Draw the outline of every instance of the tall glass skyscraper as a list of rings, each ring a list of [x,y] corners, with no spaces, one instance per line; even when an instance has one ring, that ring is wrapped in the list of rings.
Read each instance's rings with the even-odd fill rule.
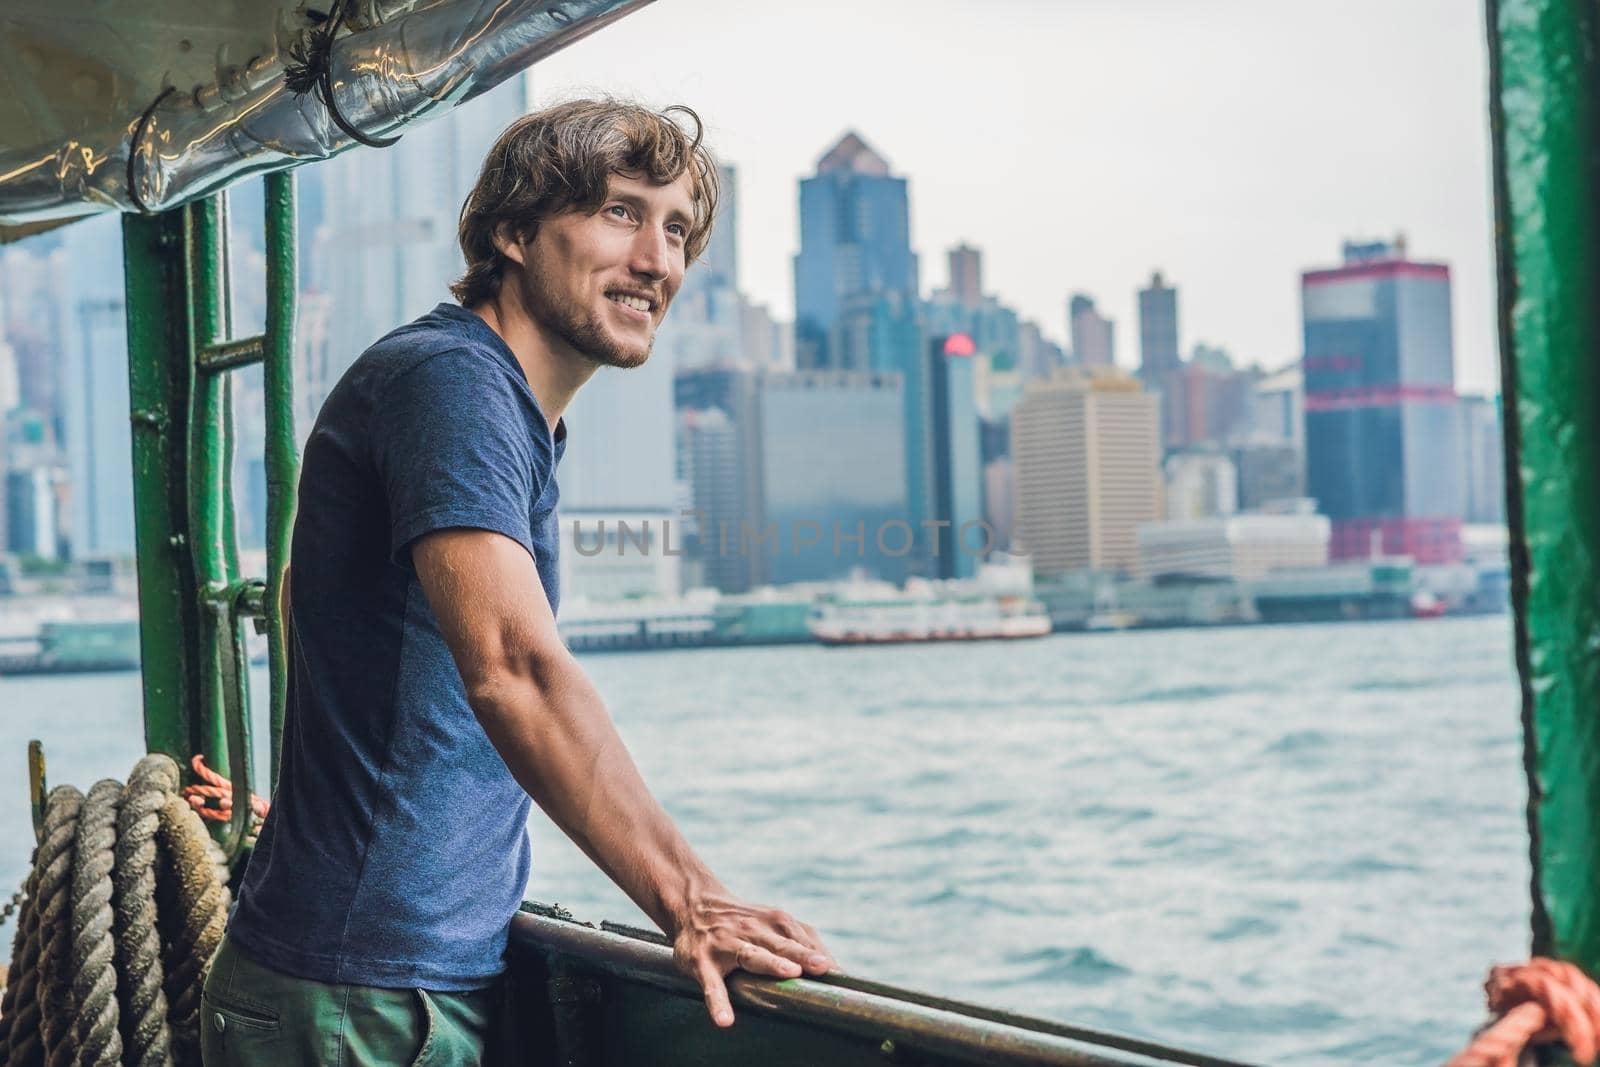
[[[933,497],[931,503],[934,520],[949,524],[937,528],[937,551],[934,555],[934,574],[941,578],[973,578],[986,543],[993,540],[977,526],[983,519],[981,454],[975,380],[977,348],[972,338],[962,332],[931,341],[927,356],[931,403]]]
[[[61,394],[65,425],[64,441],[71,478],[70,543],[73,558],[95,555],[131,555],[134,550],[133,489],[128,372],[120,220],[112,214],[77,222],[64,232],[65,265],[59,288],[60,335],[64,343]]]
[[[1454,385],[1450,274],[1446,264],[1411,261],[1400,243],[1345,244],[1343,266],[1302,273],[1307,491],[1333,523],[1330,553],[1336,559],[1405,554],[1422,563],[1446,562],[1461,558],[1460,529],[1464,507],[1457,396]]]
[[[925,539],[925,532],[907,519],[903,474],[902,383],[898,374],[814,371],[765,376],[761,381],[758,402],[762,504],[758,534],[769,530],[774,539],[748,550],[760,553],[767,581],[777,584],[842,578],[858,567],[890,581],[904,580],[915,545]]]
[[[801,249],[795,258],[796,310],[796,362],[799,369],[869,370],[868,353],[844,349],[838,334],[842,315],[852,306],[882,295],[897,294],[914,301],[918,293],[918,262],[910,247],[907,180],[891,175],[888,162],[853,132],[845,135],[818,161],[817,174],[800,182]]]

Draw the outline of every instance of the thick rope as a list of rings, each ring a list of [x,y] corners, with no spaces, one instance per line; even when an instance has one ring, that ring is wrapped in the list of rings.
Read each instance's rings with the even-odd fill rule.
[[[1565,1044],[1573,1061],[1585,1065],[1593,1064],[1600,1053],[1600,988],[1573,964],[1537,957],[1525,964],[1493,967],[1485,987],[1491,1011],[1500,1017],[1477,1035],[1467,1048],[1450,1060],[1446,1067],[1516,1067],[1523,1052],[1532,1044],[1559,1040]]]
[[[46,802],[42,839],[35,871],[39,872],[41,947],[39,966],[39,995],[45,1063],[50,1067],[74,1067],[75,1057],[71,1039],[74,1008],[70,996],[70,877],[76,828],[83,803],[83,795],[69,785],[52,790]]]
[[[173,1037],[175,1063],[198,1062],[198,1057],[188,1060],[188,1049],[197,1053],[201,987],[211,957],[220,942],[226,922],[230,895],[218,878],[218,852],[197,814],[180,795],[170,794],[158,812],[163,863],[162,891],[158,895],[158,922],[163,928],[164,991],[169,1003],[168,1017]]]
[[[209,962],[222,936],[228,904],[226,859],[180,792],[178,766],[165,756],[150,756],[135,766],[126,789],[114,781],[100,781],[85,798],[71,787],[58,787],[46,800],[42,841],[21,894],[11,964],[0,999],[0,1067],[109,1067],[122,1062],[139,1067],[199,1066],[200,993]]]
[[[162,987],[163,974],[160,939],[156,924],[157,840],[160,809],[179,784],[177,766],[168,756],[152,755],[140,760],[131,773],[118,819],[113,878],[113,901],[120,1003],[125,1062],[136,1067],[159,1067],[171,1060],[171,1040],[167,1020],[167,1002]]]
[[[20,911],[15,943],[5,996],[0,1001],[0,1062],[13,1067],[43,1067],[43,1049],[39,1033],[38,977],[39,929],[36,901],[37,871],[32,871],[24,886],[25,897]]]
[[[120,783],[109,779],[96,782],[85,800],[78,823],[72,872],[72,932],[71,949],[72,997],[77,1014],[75,1036],[80,1067],[116,1067],[121,1058],[113,933],[112,880],[116,823],[124,789]]]

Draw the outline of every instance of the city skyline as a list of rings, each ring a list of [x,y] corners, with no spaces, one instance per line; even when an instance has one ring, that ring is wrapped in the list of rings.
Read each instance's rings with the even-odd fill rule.
[[[796,184],[839,137],[854,129],[912,183],[912,245],[924,262],[923,295],[944,285],[944,252],[964,242],[983,249],[986,286],[1060,342],[1066,339],[1066,299],[1087,292],[1117,325],[1119,365],[1137,364],[1135,292],[1157,268],[1184,294],[1182,353],[1201,342],[1227,348],[1241,365],[1284,366],[1299,357],[1298,273],[1337,262],[1344,239],[1389,239],[1404,230],[1416,255],[1452,263],[1457,360],[1463,392],[1498,392],[1482,27],[1451,0],[1395,5],[1359,0],[1335,10],[1242,0],[1207,4],[1081,2],[1051,6],[1009,0],[981,21],[953,4],[880,4],[870,8],[736,9],[715,0],[682,0],[650,7],[534,67],[534,102],[604,90],[697,107],[716,151],[741,169],[740,286],[782,319],[792,316],[791,256],[799,248]],[[706,50],[704,26],[720,29],[715,62],[686,62]],[[805,84],[805,93],[756,93],[751,86]],[[911,42],[903,30],[913,23],[929,32]],[[907,107],[907,82],[918,90],[917,107]],[[826,53],[828,77],[812,69]]]

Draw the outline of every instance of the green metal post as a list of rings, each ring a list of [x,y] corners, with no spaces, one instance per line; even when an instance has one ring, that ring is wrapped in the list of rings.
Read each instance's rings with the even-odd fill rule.
[[[230,601],[230,586],[239,577],[229,561],[237,554],[229,543],[231,500],[230,409],[226,373],[210,372],[195,375],[189,418],[191,564],[201,593],[209,603]],[[185,247],[194,347],[185,356],[191,365],[197,364],[200,351],[225,336],[226,243],[222,204],[214,197],[182,209],[188,214]],[[221,660],[230,654],[232,616],[202,611],[200,748],[213,768],[224,775],[231,773],[232,757],[227,748],[228,701],[235,698],[226,682],[227,665]]]
[[[240,580],[231,491],[232,436],[229,385],[225,370],[206,358],[226,329],[225,217],[220,199],[213,198],[151,218],[129,217],[124,224],[136,517],[147,746],[183,762],[200,752],[217,771],[231,776],[238,799],[226,837],[232,851],[242,843],[250,806],[248,689],[239,617],[252,598],[250,584]]]
[[[1487,0],[1491,71],[1491,120],[1494,134],[1500,322],[1517,656],[1521,678],[1533,873],[1534,949],[1600,972],[1600,519],[1600,220],[1595,193],[1600,187],[1600,72],[1596,58],[1598,10],[1593,0]]]
[[[188,415],[196,374],[190,354],[195,350],[185,252],[188,208],[150,217],[128,216],[123,219],[135,514],[146,747],[182,762],[202,747],[198,706],[200,687],[200,601],[190,561]]]
[[[267,484],[267,587],[265,605],[268,623],[271,742],[270,788],[275,789],[279,774],[288,667],[288,619],[280,612],[294,517],[299,468],[292,385],[296,282],[296,220],[294,171],[279,171],[265,177],[267,315],[264,372],[266,431],[265,465]]]

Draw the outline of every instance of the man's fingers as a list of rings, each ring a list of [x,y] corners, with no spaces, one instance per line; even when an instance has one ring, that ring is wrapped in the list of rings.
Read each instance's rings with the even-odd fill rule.
[[[698,965],[698,977],[703,990],[704,1000],[708,1011],[715,1025],[724,1028],[731,1026],[735,1022],[723,975],[709,959],[702,959]]]
[[[774,931],[764,931],[750,935],[750,941],[796,963],[811,973],[824,973],[834,962],[825,953],[810,945]]]
[[[777,927],[788,938],[807,947],[815,958],[815,967],[820,970],[827,970],[837,966],[815,928],[785,913],[781,913]],[[808,962],[808,970],[812,967],[812,963]]]
[[[793,959],[788,959],[753,942],[747,940],[737,951],[735,961],[737,966],[752,973],[784,978],[798,977],[802,970],[801,965]]]

